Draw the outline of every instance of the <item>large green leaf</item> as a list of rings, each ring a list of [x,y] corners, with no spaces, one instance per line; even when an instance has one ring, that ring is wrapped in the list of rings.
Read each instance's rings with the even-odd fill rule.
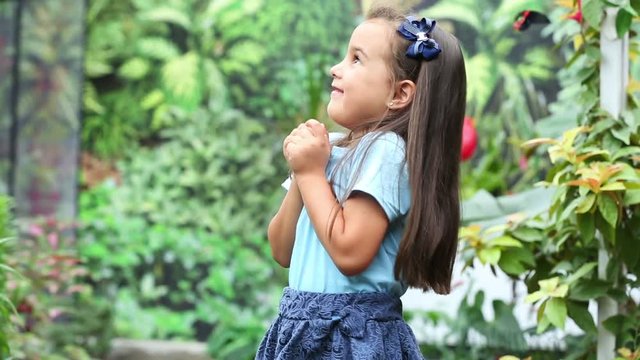
[[[535,260],[533,255],[527,248],[509,248],[503,250],[498,264],[501,269],[508,274],[516,276],[520,275],[526,271],[530,267],[535,266]],[[524,266],[528,264],[528,268]]]
[[[195,52],[190,52],[182,56],[174,59],[164,65],[162,72],[163,85],[168,94],[168,98],[173,102],[188,109],[194,109],[200,102],[203,96],[202,87],[202,75],[200,67],[200,58]]]
[[[472,198],[463,202],[463,208],[462,215],[463,223],[467,224],[476,223],[488,226],[494,224],[505,223],[508,216],[518,213],[522,213],[526,216],[533,216],[549,209],[554,189],[536,188],[519,193],[507,196],[495,197],[483,190],[478,191]]]

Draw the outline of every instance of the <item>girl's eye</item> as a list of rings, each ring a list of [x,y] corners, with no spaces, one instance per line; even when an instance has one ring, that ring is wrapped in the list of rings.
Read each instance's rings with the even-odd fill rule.
[[[359,63],[360,61],[360,60],[359,56],[355,55],[353,57],[353,63]]]

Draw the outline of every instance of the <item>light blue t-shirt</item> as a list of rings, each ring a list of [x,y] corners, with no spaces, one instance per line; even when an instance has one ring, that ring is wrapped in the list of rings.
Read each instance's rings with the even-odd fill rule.
[[[354,180],[354,173],[359,171],[359,175],[353,184],[352,191],[359,191],[369,194],[381,205],[389,220],[389,228],[377,254],[367,269],[361,274],[354,276],[345,276],[338,269],[318,238],[305,208],[303,207],[297,224],[295,241],[292,254],[289,272],[289,287],[301,291],[331,293],[385,292],[400,296],[406,291],[407,286],[394,278],[394,266],[399,245],[403,234],[405,218],[410,206],[410,192],[407,167],[405,160],[405,141],[395,133],[369,133],[363,137],[346,161],[340,162],[351,150],[333,145],[325,173],[332,182],[334,192],[340,201],[349,196],[346,192]],[[334,141],[344,135],[331,132],[329,140]],[[288,187],[286,181],[283,186]]]

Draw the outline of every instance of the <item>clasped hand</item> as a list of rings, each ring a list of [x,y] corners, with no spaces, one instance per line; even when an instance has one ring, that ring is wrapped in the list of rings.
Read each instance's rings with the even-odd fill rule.
[[[324,173],[329,158],[331,147],[329,140],[328,133],[324,125],[316,120],[311,119],[293,129],[283,142],[283,153],[288,164],[293,173],[297,175],[318,172]]]

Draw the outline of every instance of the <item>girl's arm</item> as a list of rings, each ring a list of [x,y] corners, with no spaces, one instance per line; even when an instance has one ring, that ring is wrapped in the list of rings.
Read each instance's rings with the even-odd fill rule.
[[[339,270],[347,276],[357,275],[366,269],[373,260],[383,240],[389,224],[387,216],[379,203],[371,196],[363,192],[354,191],[341,208],[325,175],[325,168],[328,161],[331,146],[328,139],[328,134],[323,125],[313,119],[293,130],[284,143],[284,154],[295,175],[300,195],[318,237]]]
[[[383,209],[374,198],[365,193],[356,191],[346,200],[343,207],[339,205],[323,172],[296,173],[299,190],[305,206],[318,237],[340,271],[347,276],[357,275],[365,270],[373,260],[383,240],[389,224],[387,217]]]
[[[296,180],[292,179],[289,189],[286,194],[277,213],[272,219],[268,227],[268,238],[270,245],[273,258],[283,267],[288,268],[290,264],[291,256],[295,239],[296,226],[303,204],[299,189]]]

